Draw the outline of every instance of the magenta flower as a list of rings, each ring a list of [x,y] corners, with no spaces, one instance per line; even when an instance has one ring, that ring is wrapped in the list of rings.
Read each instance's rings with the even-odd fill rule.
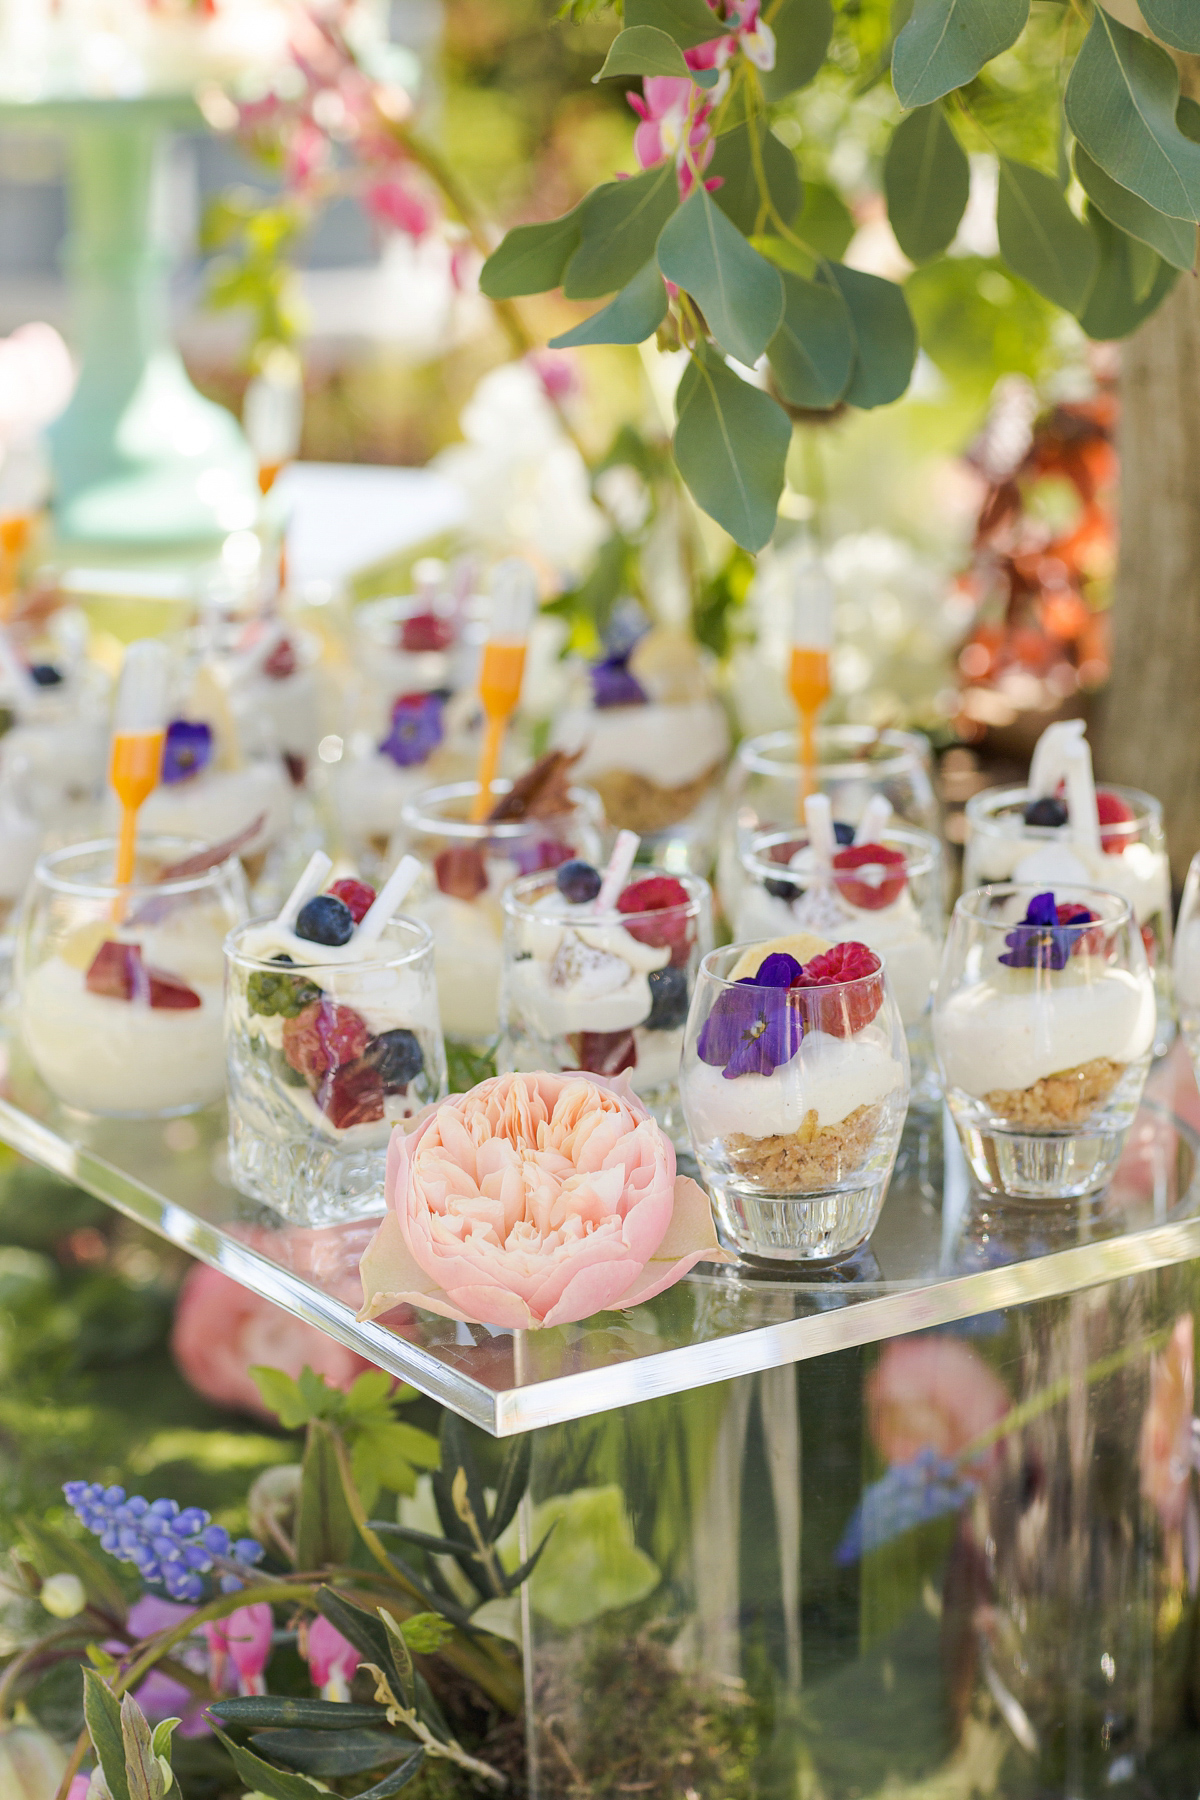
[[[343,1637],[324,1616],[318,1616],[307,1628],[307,1660],[311,1679],[326,1700],[345,1701],[349,1699],[349,1685],[362,1659],[357,1649]]]
[[[260,1695],[266,1692],[263,1672],[270,1658],[273,1630],[273,1620],[270,1604],[259,1602],[235,1611],[223,1620],[205,1623],[203,1627],[210,1651],[213,1686],[220,1688],[227,1658],[237,1672],[239,1694]]]
[[[407,234],[415,240],[421,239],[435,225],[436,213],[428,202],[402,174],[395,173],[374,181],[366,189],[363,198],[368,212],[380,222]]]
[[[634,152],[640,167],[645,170],[671,157],[676,163],[681,199],[686,199],[694,184],[693,169],[703,170],[711,159],[715,147],[709,131],[713,104],[691,80],[679,77],[645,77],[642,97],[629,93],[628,101],[641,120],[634,134]]]

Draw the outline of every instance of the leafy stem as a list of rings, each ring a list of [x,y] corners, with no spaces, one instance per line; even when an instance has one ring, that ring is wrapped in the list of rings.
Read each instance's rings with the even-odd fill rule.
[[[422,1721],[414,1708],[403,1705],[397,1698],[387,1675],[378,1665],[369,1662],[362,1664],[375,1678],[375,1701],[387,1707],[387,1722],[394,1727],[402,1725],[424,1746],[427,1755],[448,1760],[467,1771],[502,1788],[507,1785],[506,1777],[492,1766],[473,1757],[454,1740],[444,1741],[435,1736]]]

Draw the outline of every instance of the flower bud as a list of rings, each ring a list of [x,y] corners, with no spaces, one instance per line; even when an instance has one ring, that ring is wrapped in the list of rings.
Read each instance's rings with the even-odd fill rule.
[[[60,1573],[51,1576],[44,1581],[40,1594],[41,1603],[48,1612],[58,1619],[69,1619],[80,1613],[86,1605],[86,1594],[82,1583],[76,1575],[68,1573]]]

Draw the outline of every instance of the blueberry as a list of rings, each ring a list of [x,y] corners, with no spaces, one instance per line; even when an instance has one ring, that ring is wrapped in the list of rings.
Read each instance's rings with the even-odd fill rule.
[[[308,901],[300,910],[295,927],[297,937],[327,946],[335,947],[347,944],[354,933],[354,919],[350,910],[340,898],[330,894],[321,894]]]
[[[669,966],[651,972],[648,977],[652,998],[652,1009],[645,1022],[645,1030],[669,1030],[683,1026],[687,1017],[689,1001],[686,969]]]
[[[1023,809],[1023,820],[1029,826],[1044,828],[1059,828],[1068,822],[1068,809],[1061,800],[1053,796],[1045,796],[1029,802]]]
[[[572,904],[581,904],[591,901],[598,895],[601,885],[601,874],[590,864],[583,860],[576,858],[561,864],[556,872],[556,884],[560,893]]]
[[[841,849],[853,845],[855,827],[843,822],[835,821],[833,826],[836,842]]]
[[[796,899],[801,892],[801,888],[794,883],[783,879],[770,878],[764,881],[765,890],[771,896],[790,903]]]
[[[35,684],[40,687],[52,687],[61,684],[64,678],[62,672],[53,665],[48,663],[33,665],[29,671],[30,675]]]
[[[371,1063],[381,1072],[385,1094],[403,1091],[424,1067],[424,1055],[418,1039],[412,1031],[404,1028],[396,1028],[383,1033],[368,1043],[362,1061]]]

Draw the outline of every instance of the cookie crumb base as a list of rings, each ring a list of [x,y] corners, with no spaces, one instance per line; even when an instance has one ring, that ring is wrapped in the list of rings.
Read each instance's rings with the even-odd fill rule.
[[[692,781],[673,787],[661,786],[643,775],[627,770],[610,770],[587,778],[588,785],[600,795],[609,822],[615,827],[634,831],[643,836],[667,829],[688,817],[698,804],[719,773],[720,764],[715,764]]]
[[[1125,1071],[1125,1065],[1103,1057],[1043,1078],[1026,1089],[1013,1091],[995,1090],[983,1096],[983,1104],[1008,1125],[1029,1129],[1057,1129],[1082,1124],[1115,1088]]]
[[[815,1108],[806,1112],[798,1132],[759,1138],[735,1134],[726,1139],[725,1146],[734,1176],[764,1191],[779,1194],[820,1192],[842,1183],[861,1170],[880,1127],[883,1110],[877,1103],[858,1107],[835,1125],[820,1127]]]

